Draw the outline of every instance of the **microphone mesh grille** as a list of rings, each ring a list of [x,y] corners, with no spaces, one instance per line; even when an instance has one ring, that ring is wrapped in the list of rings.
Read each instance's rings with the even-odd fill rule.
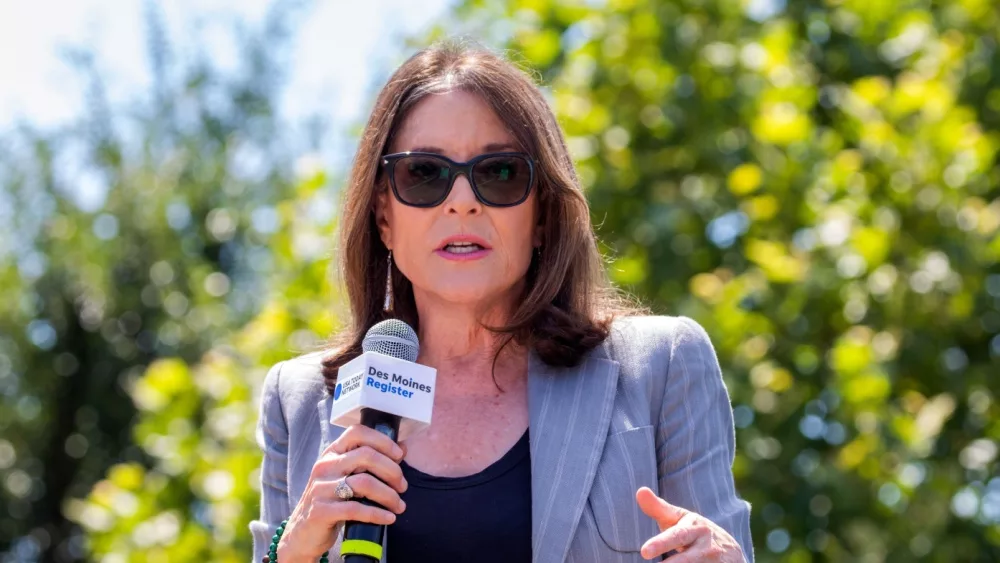
[[[419,350],[419,340],[414,330],[406,323],[397,319],[387,319],[372,326],[367,332],[362,344],[362,349],[366,352],[370,351],[379,353],[399,359],[415,363]]]

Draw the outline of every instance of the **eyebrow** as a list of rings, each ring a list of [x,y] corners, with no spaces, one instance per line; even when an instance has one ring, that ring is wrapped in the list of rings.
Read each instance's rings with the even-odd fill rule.
[[[498,152],[510,150],[515,151],[520,149],[512,143],[502,142],[504,143],[490,143],[482,147],[481,153]],[[409,150],[408,152],[423,152],[434,153],[443,155],[446,153],[443,149],[433,146],[420,146]]]

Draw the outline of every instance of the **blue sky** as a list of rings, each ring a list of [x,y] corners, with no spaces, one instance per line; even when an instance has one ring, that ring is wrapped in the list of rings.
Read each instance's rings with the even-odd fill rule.
[[[81,114],[83,85],[79,76],[59,53],[67,46],[90,48],[95,54],[112,103],[125,103],[149,83],[143,0],[0,0],[0,133],[20,121],[43,127],[57,126]],[[313,0],[298,27],[280,113],[294,122],[309,115],[324,116],[334,131],[360,119],[370,103],[373,80],[403,58],[400,38],[422,31],[444,14],[453,0]],[[223,65],[235,63],[237,51],[232,40],[232,22],[241,19],[251,24],[261,21],[271,0],[162,0],[158,3],[173,42],[180,47],[192,47],[191,34],[196,33],[210,48],[214,59]]]

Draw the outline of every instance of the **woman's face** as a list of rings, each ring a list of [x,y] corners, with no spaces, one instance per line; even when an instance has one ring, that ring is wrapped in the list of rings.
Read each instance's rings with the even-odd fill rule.
[[[392,250],[395,266],[411,281],[418,303],[434,304],[445,302],[479,307],[508,306],[517,296],[530,263],[534,247],[540,244],[540,227],[537,220],[536,185],[523,203],[512,207],[484,206],[476,197],[465,174],[457,177],[445,201],[432,208],[412,207],[399,202],[389,189],[381,190],[376,203],[376,218],[383,243]],[[477,95],[457,90],[426,97],[415,106],[401,125],[390,145],[388,153],[414,151],[439,153],[457,162],[464,162],[487,152],[522,151],[489,106]],[[459,248],[449,242],[479,244],[481,249]]]

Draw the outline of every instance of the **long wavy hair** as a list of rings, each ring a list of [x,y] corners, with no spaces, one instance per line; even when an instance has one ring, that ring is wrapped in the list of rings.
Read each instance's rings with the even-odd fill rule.
[[[590,218],[589,208],[558,122],[532,76],[502,56],[472,42],[453,40],[437,43],[415,54],[397,69],[379,93],[359,144],[344,193],[339,229],[339,268],[350,309],[349,325],[323,345],[329,352],[321,364],[328,389],[334,388],[339,367],[362,352],[361,344],[368,327],[391,316],[401,319],[420,331],[412,284],[394,267],[392,277],[394,304],[391,314],[383,311],[388,252],[377,232],[374,210],[378,191],[389,189],[379,164],[392,138],[412,108],[428,95],[460,89],[479,96],[488,104],[520,144],[538,162],[537,197],[543,225],[542,242],[527,271],[523,295],[505,326],[485,327],[502,336],[493,361],[511,341],[534,350],[542,362],[555,366],[573,366],[607,338],[613,318],[625,314],[640,314],[646,311],[611,285],[607,277]]]

